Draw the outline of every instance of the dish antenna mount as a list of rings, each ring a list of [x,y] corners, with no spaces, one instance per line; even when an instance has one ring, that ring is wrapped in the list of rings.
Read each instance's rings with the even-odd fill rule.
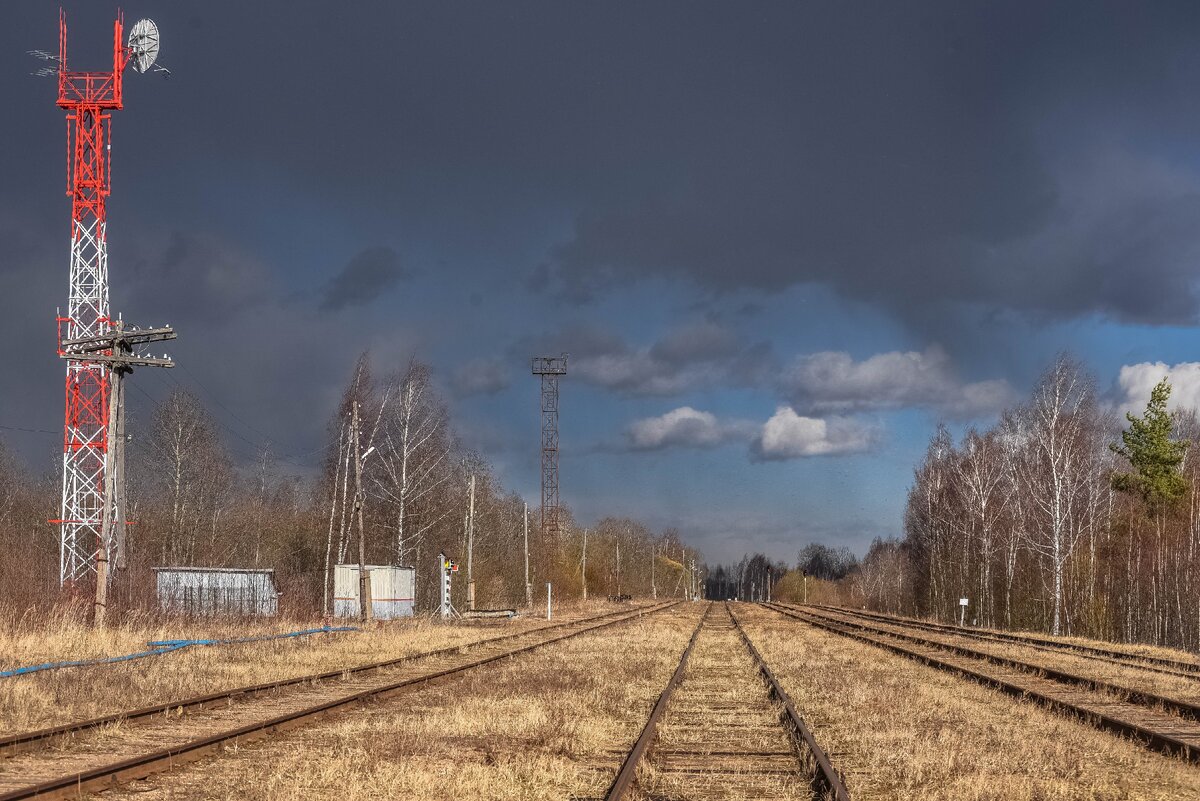
[[[160,46],[160,35],[156,25],[151,19],[141,19],[134,24],[130,31],[127,45],[129,52],[129,63],[137,73],[145,73],[153,67],[158,57]],[[162,67],[158,67],[155,71],[167,71]]]

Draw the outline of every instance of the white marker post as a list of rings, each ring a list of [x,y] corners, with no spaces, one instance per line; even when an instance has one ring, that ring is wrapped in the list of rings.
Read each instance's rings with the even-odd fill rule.
[[[965,625],[965,612],[967,605],[968,607],[969,599],[967,598],[960,598],[959,602],[960,608],[960,627]]]
[[[550,621],[552,614],[551,607],[552,591],[550,582],[547,582],[546,589],[547,587],[546,614],[546,619]]]

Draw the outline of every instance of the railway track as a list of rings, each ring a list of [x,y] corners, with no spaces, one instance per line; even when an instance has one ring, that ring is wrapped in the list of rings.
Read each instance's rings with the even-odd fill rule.
[[[266,685],[256,685],[177,703],[193,713],[182,717],[168,713],[177,706],[158,707],[6,738],[11,748],[34,752],[18,753],[0,761],[0,801],[23,799],[76,798],[84,792],[97,791],[156,773],[216,752],[220,749],[305,725],[362,702],[387,698],[565,640],[626,622],[677,605],[678,601],[572,621],[432,652]],[[230,706],[235,699],[248,699]],[[38,748],[52,743],[54,748]]]
[[[646,799],[826,799],[849,801],[850,795],[841,778],[727,604],[710,604],[697,626],[677,668],[654,707],[647,722],[606,795],[605,801],[639,798]]]
[[[84,734],[119,724],[138,723],[168,715],[176,717],[198,711],[224,707],[250,699],[315,684],[362,676],[415,661],[458,653],[473,647],[509,641],[537,632],[548,632],[584,622],[596,622],[628,613],[627,609],[583,619],[565,621],[520,632],[490,637],[459,645],[340,669],[240,687],[119,712],[95,718],[0,737],[0,758],[51,745],[59,739]],[[0,761],[0,777],[4,764]]]
[[[1007,658],[931,638],[919,629],[905,631],[902,625],[876,623],[828,612],[768,603],[767,608],[830,632],[876,646],[936,668],[969,678],[1019,698],[1032,700],[1054,710],[1076,716],[1099,728],[1131,738],[1152,749],[1200,763],[1200,707],[1189,703],[1035,664]]]
[[[1036,650],[1057,653],[1065,653],[1085,659],[1190,679],[1200,680],[1200,663],[1139,654],[1034,636],[936,623],[911,618],[827,605],[810,605],[813,608],[879,622],[900,624],[933,632],[938,632],[985,641],[1018,645]]]

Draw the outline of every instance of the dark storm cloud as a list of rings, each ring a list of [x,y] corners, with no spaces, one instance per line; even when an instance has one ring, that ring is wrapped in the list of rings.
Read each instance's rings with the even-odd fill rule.
[[[223,323],[262,304],[276,293],[278,285],[270,266],[237,247],[213,237],[181,231],[160,232],[144,230],[136,241],[123,240],[112,248],[111,259],[120,265],[112,277],[114,309],[134,316],[136,322],[150,324],[169,322],[175,325],[193,321],[200,324]],[[143,318],[145,314],[153,315],[152,319]]]
[[[322,294],[320,309],[330,311],[367,304],[393,288],[410,276],[410,272],[401,264],[398,254],[390,247],[372,247],[362,251],[355,256],[329,281]]]
[[[121,129],[122,148],[150,167],[168,192],[179,156],[259,182],[265,210],[275,194],[303,186],[341,210],[436,219],[450,241],[497,224],[505,237],[513,209],[555,210],[572,224],[565,238],[542,226],[536,243],[548,258],[524,283],[583,301],[615,285],[661,275],[717,292],[748,288],[766,293],[804,281],[829,284],[846,296],[880,304],[921,326],[956,302],[1061,317],[1093,313],[1150,323],[1192,321],[1198,305],[1192,279],[1200,228],[1200,182],[1180,154],[1200,135],[1200,107],[1189,101],[1200,74],[1200,7],[1193,3],[1074,2],[1001,4],[952,0],[914,4],[779,3],[752,10],[730,3],[568,5],[552,2],[397,4],[378,1],[342,5],[245,3],[159,4],[152,10],[164,31],[163,58],[175,72],[171,81],[131,80],[128,101],[145,106],[137,122]],[[104,57],[103,30],[112,9],[68,3],[80,61]],[[44,5],[30,3],[8,27],[8,50],[54,45]],[[30,186],[61,143],[47,135],[13,171],[8,186]],[[330,287],[329,307],[364,298],[371,278]],[[11,90],[21,108],[45,101],[45,85],[27,82]]]
[[[797,6],[794,17],[773,20],[795,37],[785,41],[759,28],[747,34],[761,48],[708,85],[716,118],[681,141],[677,161],[689,166],[666,180],[658,173],[631,179],[619,196],[590,203],[576,216],[573,235],[553,249],[549,277],[565,297],[584,302],[608,287],[659,276],[681,279],[717,293],[749,288],[769,293],[805,281],[830,285],[847,297],[878,303],[917,323],[949,303],[959,302],[1059,317],[1098,313],[1131,322],[1193,322],[1197,311],[1195,271],[1200,250],[1200,182],[1187,160],[1152,157],[1165,139],[1193,137],[1200,127],[1194,104],[1184,101],[1200,72],[1195,43],[1197,8],[1116,4],[993,5],[924,3],[873,7],[869,13],[854,5]],[[763,102],[751,107],[724,93],[736,87]],[[727,42],[748,32],[745,25],[731,28]]]

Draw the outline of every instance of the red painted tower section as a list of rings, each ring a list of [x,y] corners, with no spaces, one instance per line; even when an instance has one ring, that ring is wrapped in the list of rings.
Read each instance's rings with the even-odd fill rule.
[[[122,109],[122,75],[131,55],[123,43],[123,21],[119,14],[115,22],[112,71],[78,73],[67,68],[67,31],[65,14],[60,11],[59,34],[58,106],[67,112],[68,136],[67,149],[68,194],[72,200],[69,301],[66,315],[58,317],[59,354],[63,352],[61,341],[106,334],[110,328],[106,233],[106,200],[111,191],[110,110]],[[66,373],[63,477],[61,515],[57,522],[61,525],[60,581],[67,586],[94,574],[101,533],[107,441],[108,372],[104,365],[83,360],[69,360]]]

